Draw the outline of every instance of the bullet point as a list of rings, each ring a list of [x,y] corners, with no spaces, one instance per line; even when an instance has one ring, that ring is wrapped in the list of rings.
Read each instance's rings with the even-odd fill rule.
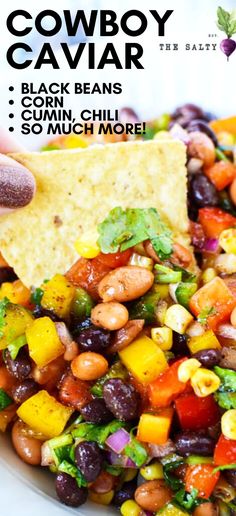
[[[14,131],[14,127],[9,127],[9,131],[12,132]]]
[[[14,87],[12,86],[10,86],[9,89],[9,91],[14,91]]]
[[[14,104],[14,100],[9,100],[9,104],[12,105]]]
[[[14,114],[12,113],[10,113],[9,116],[9,118],[14,118]]]

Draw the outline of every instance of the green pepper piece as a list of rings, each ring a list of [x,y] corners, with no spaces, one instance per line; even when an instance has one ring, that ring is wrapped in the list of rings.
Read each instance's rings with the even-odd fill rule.
[[[94,304],[94,302],[90,295],[83,289],[80,287],[76,288],[76,289],[74,301],[73,301],[71,310],[72,314],[76,316],[79,320],[82,320],[90,316],[92,308],[93,308]]]

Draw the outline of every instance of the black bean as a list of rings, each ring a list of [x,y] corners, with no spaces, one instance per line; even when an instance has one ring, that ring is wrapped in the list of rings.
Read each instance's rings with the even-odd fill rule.
[[[75,447],[75,462],[77,466],[80,470],[87,482],[91,482],[95,481],[102,469],[103,458],[102,453],[97,443],[93,441],[84,441],[80,443]]]
[[[107,379],[104,384],[103,389],[103,394],[105,402],[108,408],[113,414],[116,418],[124,421],[128,421],[133,419],[137,417],[138,415],[139,395],[131,385],[129,385],[120,379],[118,378]]]
[[[13,389],[12,394],[14,401],[18,404],[20,404],[27,400],[30,397],[37,393],[39,389],[38,385],[34,380],[30,379],[27,379],[19,385]]]
[[[204,435],[199,434],[192,432],[182,432],[176,435],[174,442],[175,442],[177,453],[183,456],[187,456],[193,454],[204,456],[210,456],[214,453],[215,441],[209,437]]]
[[[25,350],[21,349],[18,354],[15,360],[12,359],[10,355],[9,351],[6,351],[4,355],[4,359],[8,370],[14,377],[21,381],[27,378],[31,372],[31,363],[29,358]]]
[[[137,479],[128,482],[125,482],[119,490],[117,490],[114,496],[113,501],[112,503],[118,508],[126,501],[134,498],[134,494],[137,487]]]
[[[107,407],[104,400],[101,398],[95,398],[84,406],[80,411],[85,421],[97,424],[107,423],[111,421],[114,417],[113,415]]]
[[[226,479],[232,486],[236,488],[236,469],[228,469],[230,470],[226,470],[223,472]]]
[[[37,305],[34,310],[33,313],[34,317],[37,318],[43,317],[46,316],[50,318],[53,322],[57,322],[63,320],[59,318],[53,311],[45,309],[42,306],[38,305]]]
[[[174,331],[173,334],[173,345],[171,350],[177,357],[184,356],[189,356],[190,354],[189,347],[188,349],[187,343],[187,339],[186,335],[182,335]]]
[[[185,104],[177,108],[171,116],[172,120],[173,120],[178,123],[183,127],[186,128],[192,120],[199,119],[203,120],[207,119],[205,114],[201,108],[193,104],[188,103],[190,104]]]
[[[196,358],[204,367],[211,368],[218,365],[221,359],[221,351],[217,349],[206,349],[198,352],[193,355],[192,354],[192,358]]]
[[[88,492],[87,488],[83,487],[78,487],[76,479],[65,473],[59,473],[56,478],[56,484],[55,484],[57,495],[61,502],[68,506],[73,507],[78,507],[86,502],[88,496]]]
[[[0,267],[0,285],[5,282],[13,282],[17,277],[14,272],[12,268],[6,267]]]
[[[85,320],[81,322],[78,318],[73,316],[73,314],[71,314],[70,326],[69,328],[75,338],[83,331],[88,328],[92,326],[91,320],[90,318],[86,318]]]
[[[101,353],[110,345],[111,341],[111,334],[109,331],[99,328],[92,326],[80,332],[78,336],[75,340],[79,345],[82,351],[91,351]]]
[[[211,139],[216,147],[218,146],[218,141],[216,136],[214,132],[209,125],[209,124],[204,121],[199,119],[196,119],[191,121],[187,128],[188,132],[190,132],[199,131],[204,133],[211,138]]]
[[[204,174],[196,174],[191,180],[190,182],[188,195],[189,197],[190,204],[192,203],[199,208],[210,206],[216,206],[219,201],[218,195],[215,187]]]

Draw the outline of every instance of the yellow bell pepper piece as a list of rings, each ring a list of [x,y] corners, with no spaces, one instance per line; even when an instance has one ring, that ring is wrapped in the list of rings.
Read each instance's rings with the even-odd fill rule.
[[[160,295],[160,299],[165,299],[169,297],[169,285],[167,284],[155,284],[152,288],[152,290]]]
[[[138,426],[137,436],[139,440],[145,442],[149,443],[153,443],[159,445],[165,444],[169,437],[170,429],[174,412],[173,408],[162,409],[158,414],[151,414],[145,413],[141,415],[140,420]]]
[[[1,328],[2,336],[0,339],[0,350],[7,348],[9,344],[17,338],[25,333],[26,329],[32,325],[34,320],[32,315],[24,308],[18,305],[12,304],[10,303],[6,308],[6,314],[4,318],[4,326]]]
[[[97,493],[93,491],[90,490],[89,494],[89,498],[92,502],[103,505],[110,505],[111,502],[114,496],[114,490],[110,490],[109,492],[105,493]]]
[[[64,318],[68,316],[73,299],[75,295],[75,288],[64,276],[60,274],[56,274],[55,276],[41,287],[44,292],[41,302],[42,307],[46,309],[53,310],[60,318]]]
[[[9,298],[8,299],[11,303],[23,305],[23,306],[28,304],[30,300],[31,294],[30,290],[26,287],[24,285],[20,280],[17,280],[11,283],[8,282],[2,283],[0,290],[0,300],[1,300],[5,297]]]
[[[212,330],[207,330],[203,335],[192,337],[191,338],[188,343],[188,347],[193,355],[199,351],[206,349],[221,349],[221,345],[216,336]]]
[[[147,336],[143,335],[134,341],[119,353],[120,358],[126,367],[132,374],[138,380],[142,383],[146,384],[156,379],[168,366],[166,358],[162,350]]]
[[[26,331],[26,337],[29,349],[29,354],[32,359],[39,367],[43,367],[64,353],[65,349],[61,342],[57,333],[55,325],[53,321],[48,317],[41,317],[43,318],[36,319],[30,327]]]
[[[17,413],[18,417],[24,421],[34,431],[42,433],[48,439],[59,436],[62,433],[67,422],[73,413],[74,409],[65,406],[58,402],[54,397],[49,395],[47,391],[41,390],[36,394],[29,398],[18,408]]]

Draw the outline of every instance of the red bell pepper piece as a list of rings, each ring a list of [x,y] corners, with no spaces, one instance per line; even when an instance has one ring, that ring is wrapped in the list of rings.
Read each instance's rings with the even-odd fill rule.
[[[219,439],[217,443],[215,448],[214,459],[214,463],[218,466],[229,464],[236,464],[236,441],[234,440],[228,439],[222,434]]]
[[[107,266],[111,268],[115,268],[123,266],[125,266],[129,260],[133,251],[131,247],[125,251],[121,252],[104,254],[105,253],[100,253],[95,259],[104,265]]]
[[[198,290],[192,297],[189,304],[190,309],[195,316],[197,316],[205,309],[212,309],[213,313],[208,315],[207,321],[208,327],[215,330],[218,325],[223,322],[227,321],[233,309],[236,305],[236,300],[235,298],[223,280],[219,277],[215,277],[215,278],[205,285]]]
[[[149,384],[149,399],[152,406],[156,408],[163,408],[168,406],[181,394],[186,390],[187,383],[180,382],[178,378],[178,369],[181,363],[188,359],[187,358],[183,358],[173,363],[164,373],[163,373],[158,376],[158,378]]]
[[[97,300],[99,299],[98,290],[98,285],[101,280],[106,274],[112,270],[110,267],[102,263],[95,258],[90,260],[84,258],[80,258],[71,268],[66,274],[66,276],[71,283],[76,286],[79,286],[85,289],[93,298]]]
[[[223,190],[226,187],[232,182],[236,175],[236,168],[234,164],[229,161],[218,161],[220,162],[216,162],[209,168],[203,170],[205,174],[219,191]]]
[[[236,225],[236,218],[230,214],[225,212],[218,208],[209,207],[199,209],[199,221],[202,226],[204,230],[205,235],[209,238],[218,238],[220,234],[223,230]]]
[[[220,418],[220,414],[218,406],[214,399],[211,395],[204,398],[201,398],[192,393],[180,396],[175,402],[175,407],[179,420],[182,430],[193,430],[206,429],[210,426],[214,425],[218,422]]]
[[[213,473],[214,469],[214,466],[207,464],[200,464],[192,466],[188,466],[185,476],[185,488],[187,492],[191,492],[193,488],[198,490],[198,496],[202,498],[209,498],[211,495],[220,476],[220,472]]]

